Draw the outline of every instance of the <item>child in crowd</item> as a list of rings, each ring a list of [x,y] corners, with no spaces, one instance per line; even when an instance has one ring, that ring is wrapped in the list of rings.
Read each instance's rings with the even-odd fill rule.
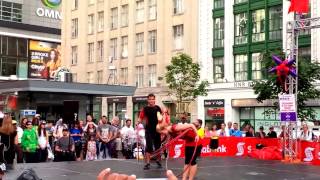
[[[93,161],[91,160],[96,160],[97,158],[97,154],[96,143],[95,138],[94,136],[90,136],[90,138],[87,144],[87,147],[86,160]]]
[[[142,149],[139,143],[135,149],[134,148],[134,153],[133,154],[134,158],[141,160],[145,159],[144,158],[143,150]]]

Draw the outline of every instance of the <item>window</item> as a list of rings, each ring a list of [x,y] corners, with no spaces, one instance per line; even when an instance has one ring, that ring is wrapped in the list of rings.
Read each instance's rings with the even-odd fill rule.
[[[121,68],[120,71],[120,84],[123,85],[128,85],[128,68]]]
[[[77,46],[72,46],[71,49],[71,64],[73,65],[77,64],[78,53],[78,49]]]
[[[263,9],[259,9],[261,10],[256,10],[252,12],[252,42],[257,42],[266,40],[265,39],[265,10]]]
[[[94,62],[94,43],[88,43],[88,62]]]
[[[72,10],[74,10],[78,9],[78,0],[72,0]]]
[[[183,3],[184,0],[173,0],[173,14],[175,15],[182,14],[184,10]]]
[[[218,17],[220,18],[215,18],[214,21],[214,48],[220,48],[224,46],[224,18],[222,17]]]
[[[155,30],[151,31],[150,30],[148,36],[148,40],[149,46],[148,44],[149,48],[149,53],[156,53],[157,49],[157,31]]]
[[[143,55],[144,47],[143,49],[144,39],[144,33],[139,33],[137,34],[136,35],[136,55],[138,56]]]
[[[149,0],[149,20],[153,20],[157,19],[157,7],[156,0]]]
[[[148,73],[149,81],[149,87],[156,87],[157,74],[156,71],[156,66],[154,63],[153,65],[149,65],[149,69],[148,67],[149,71]]]
[[[298,52],[298,59],[303,61],[307,61],[311,62],[311,48],[310,46],[308,47],[299,47]]]
[[[128,26],[128,15],[129,13],[128,4],[124,5],[121,7],[121,26],[124,27]]]
[[[142,0],[140,0],[136,2],[136,23],[140,23],[144,21],[144,1]]]
[[[139,88],[143,87],[143,78],[144,80],[143,75],[143,66],[136,66],[136,86]]]
[[[235,0],[235,4],[243,3],[249,1],[247,0]]]
[[[243,13],[235,15],[235,44],[242,44],[247,43],[247,38],[248,32],[247,33],[248,26],[247,28],[248,24],[247,14],[246,13]]]
[[[104,59],[104,41],[98,41],[97,44],[98,42],[97,46],[98,44],[97,50],[98,56],[97,61],[103,61]]]
[[[113,60],[117,59],[117,38],[114,38],[110,40],[110,55]]]
[[[97,71],[97,84],[102,84],[103,82],[103,71],[101,70],[99,71]]]
[[[261,72],[262,57],[260,53],[253,53],[252,56],[252,80],[258,80],[262,79],[262,70]]]
[[[181,25],[173,26],[173,33],[174,45],[174,49],[176,50],[183,49],[183,37],[184,31],[183,24]]]
[[[115,69],[109,69],[110,72],[108,73],[110,73],[109,76],[107,84],[114,84],[112,85],[117,84],[117,77],[116,79],[117,75],[117,70]]]
[[[214,0],[214,9],[223,8],[224,6],[224,0]]]
[[[1,5],[0,10],[0,19],[6,21],[18,22],[22,22],[22,4],[5,1],[0,1]]]
[[[248,68],[247,64],[248,60],[247,55],[236,55],[235,58],[235,81],[243,81],[248,80]]]
[[[224,58],[222,57],[218,57],[220,58],[214,58],[213,61],[213,70],[214,82],[223,82],[224,74]]]
[[[282,22],[283,24],[282,17],[283,15],[282,10],[282,6],[277,6],[269,9],[269,29],[270,27],[269,34],[269,39],[271,40],[282,39]]]
[[[110,24],[111,29],[116,29],[118,25],[118,8],[112,8],[111,11],[111,26]]]
[[[100,32],[104,31],[104,12],[102,11],[100,12],[98,12],[98,32]]]
[[[127,58],[128,56],[128,36],[123,36],[121,39],[121,58]]]
[[[89,5],[93,5],[95,1],[96,0],[88,0]]]
[[[93,34],[94,32],[94,15],[92,14],[90,15],[88,15],[88,34]]]
[[[71,24],[71,34],[72,32],[71,36],[73,39],[78,37],[78,18],[73,19],[70,21],[72,21]]]
[[[94,83],[94,76],[93,72],[87,72],[87,83]]]
[[[17,67],[18,61],[17,63],[17,58],[3,57],[1,59],[1,75],[4,76],[17,75]]]

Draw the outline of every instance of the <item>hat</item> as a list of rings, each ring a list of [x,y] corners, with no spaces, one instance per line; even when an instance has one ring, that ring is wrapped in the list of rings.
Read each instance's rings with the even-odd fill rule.
[[[41,124],[46,124],[46,121],[43,120],[42,122],[41,120]]]
[[[17,121],[16,120],[12,120],[12,124],[17,124]]]
[[[36,114],[35,117],[41,117],[40,114]]]

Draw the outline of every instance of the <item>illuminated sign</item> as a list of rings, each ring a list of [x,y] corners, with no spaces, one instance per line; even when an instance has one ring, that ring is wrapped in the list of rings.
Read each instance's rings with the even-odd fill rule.
[[[42,17],[44,17],[52,19],[61,20],[62,18],[61,12],[53,9],[55,9],[59,7],[61,3],[61,0],[41,0],[43,5],[47,8],[42,8],[40,7],[36,9],[36,12],[37,16]],[[50,9],[47,9],[48,8]]]

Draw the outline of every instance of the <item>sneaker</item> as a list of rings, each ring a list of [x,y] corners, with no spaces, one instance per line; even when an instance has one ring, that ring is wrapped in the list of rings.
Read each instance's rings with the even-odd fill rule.
[[[144,170],[149,170],[150,168],[150,164],[149,163],[144,166]]]
[[[162,166],[160,162],[158,161],[156,161],[157,167],[158,168],[162,168]]]

